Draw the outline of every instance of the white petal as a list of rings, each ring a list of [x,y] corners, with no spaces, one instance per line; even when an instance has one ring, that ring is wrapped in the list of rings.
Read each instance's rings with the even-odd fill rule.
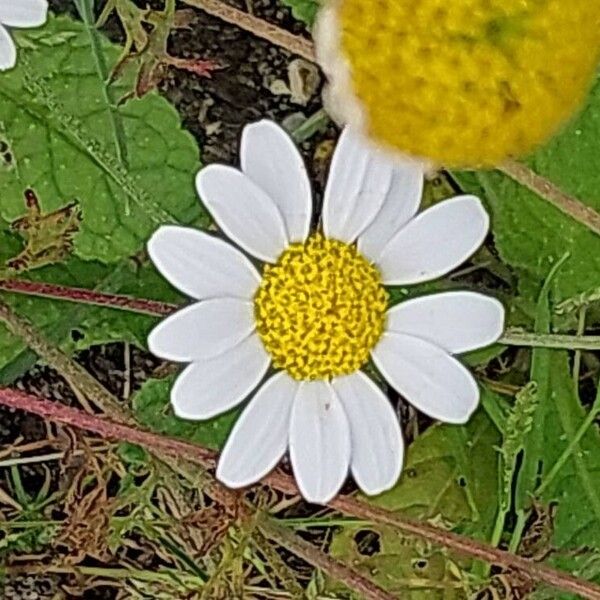
[[[445,422],[459,424],[466,422],[477,406],[479,399],[479,391],[476,383],[470,372],[464,366],[442,349],[422,339],[408,335],[393,333],[385,333],[372,353],[375,364],[389,383],[416,408],[433,418]]]
[[[302,242],[306,240],[310,229],[312,210],[312,195],[310,183],[305,164],[296,146],[288,134],[273,121],[263,120],[247,126],[243,130],[240,149],[241,167],[243,172],[274,201],[283,217],[290,242]]]
[[[253,297],[260,282],[260,276],[249,260],[230,244],[206,233],[195,229],[176,226],[162,226],[153,235],[148,243],[148,252],[154,264],[164,277],[175,287],[185,294],[197,299],[205,299],[225,296],[249,299]]]
[[[484,240],[489,228],[489,217],[479,199],[473,196],[461,196],[440,203],[425,211],[412,220],[393,237],[383,250],[378,263],[385,285],[408,285],[431,280],[446,274],[458,266],[471,256]]]
[[[258,384],[264,375],[270,363],[270,359],[257,335],[252,334],[235,347],[216,357],[192,363],[183,371],[176,381],[171,391],[171,401],[176,415],[185,419],[198,420],[209,419],[232,408],[241,402]]]
[[[485,295],[469,292],[448,292],[418,298],[406,301],[390,309],[387,314],[387,331],[409,334],[429,341],[451,353],[461,353],[490,345],[499,339],[504,329],[504,308],[500,302]]]
[[[246,486],[258,481],[273,469],[285,453],[288,441],[291,409],[299,383],[281,371],[268,380],[256,394],[237,421],[220,456],[217,472],[217,478],[230,487],[237,488]]]
[[[349,425],[342,406],[329,384],[323,381],[306,381],[301,383],[295,398],[291,414],[289,447],[292,466],[299,489],[307,501],[324,504],[333,498],[341,487],[346,477],[350,461],[350,440]]]
[[[0,70],[5,70],[13,68],[16,63],[16,47],[8,31],[0,24]]]
[[[152,353],[165,359],[178,362],[186,362],[213,357],[233,348],[252,333],[255,327],[254,316],[254,306],[251,301],[232,298],[218,298],[193,304],[168,317],[153,329],[148,338],[148,346]]]
[[[404,449],[400,425],[397,417],[388,399],[378,386],[367,376],[360,371],[353,374],[332,380],[332,385],[342,403],[350,425],[351,447],[351,471],[359,487],[366,493],[372,495],[378,494],[394,486],[398,479],[402,468]]]
[[[274,263],[288,244],[288,239],[282,215],[272,199],[248,177],[236,169],[223,165],[209,165],[198,173],[196,181],[199,194],[202,201],[206,206],[219,226],[234,242],[259,259]]]
[[[47,18],[48,4],[46,0],[0,0],[0,23],[12,27],[37,27],[45,23]]]
[[[374,220],[359,237],[358,244],[359,251],[372,262],[377,262],[385,246],[396,233],[417,213],[422,197],[424,178],[422,165],[415,161],[408,159],[402,161],[398,160],[393,172],[392,184],[383,205]]]
[[[392,182],[393,164],[383,152],[370,146],[364,139],[347,127],[341,134],[332,162],[323,200],[323,229],[326,237],[340,240],[349,243],[353,242],[358,236],[375,218],[391,188]]]

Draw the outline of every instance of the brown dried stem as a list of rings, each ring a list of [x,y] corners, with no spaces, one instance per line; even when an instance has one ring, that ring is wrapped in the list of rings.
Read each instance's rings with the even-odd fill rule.
[[[83,288],[76,288],[17,279],[5,279],[0,281],[0,289],[9,292],[99,306],[158,317],[169,315],[184,305],[179,305],[123,295],[103,293]],[[570,349],[595,350],[600,347],[600,336],[585,336],[558,334],[537,334],[516,329],[510,329],[497,341],[501,344],[512,346],[539,347],[562,349]]]
[[[508,161],[497,169],[544,199],[565,214],[591,230],[600,236],[600,214],[577,199],[566,193],[549,180],[539,175],[524,165],[515,161]]]
[[[343,575],[347,575],[348,567],[330,556],[321,552],[314,554],[315,547],[274,522],[267,518],[259,521],[259,526],[265,536],[304,560],[310,564],[321,569],[335,579],[342,580]],[[396,596],[390,594],[380,588],[374,589],[372,582],[352,570],[352,588],[361,594],[361,598],[368,600],[395,600]],[[319,563],[315,564],[314,558],[318,558]]]
[[[218,0],[184,0],[185,4],[198,8],[209,14],[238,27],[268,41],[273,44],[292,53],[302,57],[311,62],[315,61],[314,47],[311,41],[303,37],[292,34],[288,31]]]
[[[574,577],[566,573],[475,540],[422,523],[393,512],[371,506],[349,496],[340,496],[328,504],[330,508],[361,519],[390,525],[406,533],[446,547],[460,554],[495,564],[507,571],[516,571],[532,580],[544,583],[590,600],[600,600],[600,586]],[[59,424],[71,426],[93,432],[106,439],[124,441],[141,445],[152,452],[158,451],[196,463],[207,469],[214,468],[217,458],[216,453],[198,445],[148,432],[75,409],[9,389],[0,389],[0,404],[32,413]],[[298,494],[297,487],[291,478],[279,471],[275,471],[263,481],[284,493]],[[313,556],[311,564],[322,558]]]

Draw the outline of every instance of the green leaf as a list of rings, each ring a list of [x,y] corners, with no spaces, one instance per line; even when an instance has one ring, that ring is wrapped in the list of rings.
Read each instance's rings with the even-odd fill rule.
[[[495,448],[499,441],[498,431],[483,411],[479,411],[466,426],[434,425],[417,438],[410,447],[401,480],[393,489],[375,498],[363,498],[369,503],[422,520],[429,520],[478,538],[489,538],[497,509],[498,483],[498,456]],[[414,600],[464,598],[465,594],[459,573],[467,564],[439,549],[434,549],[389,527],[377,525],[362,526],[349,524],[333,537],[331,552],[399,597]]]
[[[117,452],[122,461],[130,468],[142,467],[148,465],[151,460],[147,451],[141,446],[127,442],[121,442],[117,448]],[[123,489],[125,483],[130,483],[129,477],[134,480],[133,476],[128,473],[127,481],[121,483],[121,489]]]
[[[517,270],[521,277],[521,291],[530,298],[539,293],[540,285],[552,265],[568,251],[572,257],[556,277],[558,299],[564,299],[600,286],[600,236],[561,212],[535,194],[506,176],[497,172],[479,172],[475,173],[454,173],[465,190],[482,195],[491,211],[493,236],[501,258]],[[600,82],[592,92],[582,113],[549,144],[530,158],[527,163],[535,172],[545,177],[595,210],[600,210]]]
[[[596,426],[588,427],[581,439],[567,454],[568,458],[552,480],[546,479],[554,465],[563,458],[570,444],[585,421],[585,412],[581,405],[569,366],[568,352],[537,348],[533,351],[530,379],[537,384],[537,408],[534,415],[535,426],[526,437],[521,469],[518,475],[515,496],[515,509],[522,515],[531,505],[532,498],[538,497],[544,504],[556,503],[553,543],[558,548],[577,548],[583,546],[600,548],[600,456],[597,451],[600,446],[600,435]],[[548,296],[551,282],[558,279],[561,269],[557,267],[545,282],[538,302],[536,332],[547,333],[551,330],[551,314]]]
[[[303,22],[310,28],[314,23],[318,11],[320,7],[320,2],[317,0],[281,0],[283,4],[291,9],[294,18]]]
[[[557,502],[553,542],[557,548],[579,548],[585,546],[600,549],[600,453],[600,435],[596,425],[592,425],[586,432],[552,482],[544,491],[541,499],[546,503]],[[576,393],[569,367],[569,358],[567,352],[549,351],[550,357],[546,365],[547,371],[538,375],[547,378],[547,397],[540,400],[548,403],[545,421],[535,423],[543,432],[543,446],[540,458],[542,465],[542,483],[551,468],[566,450],[585,418],[585,412]]]
[[[18,67],[0,77],[0,121],[3,126],[2,138],[12,151],[12,165],[0,170],[1,216],[9,222],[24,214],[23,192],[26,187],[35,187],[45,213],[55,210],[77,198],[84,216],[80,232],[75,239],[75,253],[79,258],[113,263],[137,252],[158,224],[167,220],[189,220],[201,214],[193,183],[199,165],[197,148],[192,136],[182,130],[178,113],[158,94],[150,94],[143,99],[130,101],[117,109],[109,105],[104,82],[97,71],[89,33],[83,24],[64,18],[50,18],[42,32],[76,34],[58,41],[51,48],[21,49]],[[121,164],[117,157],[117,133],[114,126],[115,119],[122,125],[127,149],[127,164]],[[120,50],[101,36],[100,49],[107,64],[114,64]],[[128,87],[122,83],[115,90],[117,97],[125,93]]]
[[[544,447],[544,429],[543,425],[551,410],[550,397],[551,391],[549,365],[552,354],[548,348],[539,347],[533,349],[531,360],[531,367],[530,378],[532,385],[536,386],[536,404],[533,416],[535,423],[541,425],[532,429],[525,437],[523,441],[523,461],[517,480],[515,499],[515,507],[517,511],[523,511],[531,505],[531,498],[537,487],[540,470],[540,463],[543,459]],[[551,324],[551,315],[549,294],[568,257],[566,254],[550,271],[545,280],[537,303],[535,327],[535,333],[546,334],[550,332]]]
[[[206,421],[196,421],[182,420],[174,415],[169,403],[169,399],[174,377],[170,377],[163,379],[151,379],[144,383],[143,387],[134,396],[132,400],[133,413],[141,424],[156,432],[169,436],[181,438],[215,449],[222,448],[235,421],[239,411],[235,409],[217,417]]]
[[[149,266],[141,266],[129,257],[138,254],[160,221],[177,219],[185,223],[206,222],[192,182],[199,167],[199,151],[192,137],[182,129],[179,117],[172,105],[154,93],[115,109],[97,68],[98,51],[106,64],[112,65],[121,50],[98,34],[93,39],[83,24],[64,17],[50,19],[44,28],[18,33],[20,60],[17,68],[0,76],[0,139],[8,148],[0,158],[0,272],[8,260],[20,254],[25,241],[8,228],[9,222],[27,213],[22,194],[28,186],[36,189],[44,215],[53,212],[77,198],[84,218],[74,239],[74,254],[61,264],[54,264],[25,273],[32,280],[149,297],[159,300],[180,302],[182,298]],[[142,345],[156,319],[112,310],[8,294],[6,298],[18,312],[31,319],[51,341],[70,351],[85,348],[92,344],[123,340]],[[32,365],[35,357],[0,325],[0,381],[8,383]],[[112,90],[117,98],[127,90],[125,83]],[[117,156],[124,143],[126,148],[121,165]],[[76,330],[76,341],[70,336]]]

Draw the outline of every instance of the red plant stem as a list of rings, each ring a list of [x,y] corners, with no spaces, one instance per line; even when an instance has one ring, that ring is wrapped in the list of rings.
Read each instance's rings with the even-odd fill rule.
[[[208,468],[213,468],[216,463],[216,453],[211,450],[183,441],[148,432],[99,416],[90,414],[78,409],[70,407],[15,390],[7,388],[0,388],[0,404],[9,407],[35,414],[50,421],[93,432],[106,439],[130,442],[136,444],[156,450],[164,451],[172,456],[189,458],[186,455],[192,448],[193,454],[189,459]]]
[[[88,289],[36,282],[20,279],[2,279],[0,283],[0,290],[53,299],[57,299],[130,311],[155,316],[163,316],[168,315],[178,309],[179,305],[145,299],[135,298],[124,295],[104,293]]]
[[[390,525],[406,533],[449,548],[460,554],[495,564],[508,571],[516,571],[529,578],[578,595],[588,600],[600,600],[600,586],[574,577],[569,574],[464,536],[449,532],[386,510],[369,505],[349,496],[340,496],[327,504],[330,508],[361,519]],[[198,445],[141,430],[47,400],[6,388],[0,388],[0,404],[9,407],[29,412],[59,424],[71,426],[95,433],[106,439],[124,441],[141,445],[153,451],[159,450],[173,456],[195,462],[206,468],[214,468],[217,460],[217,453]],[[298,490],[293,480],[277,469],[263,481],[284,493],[297,494]]]

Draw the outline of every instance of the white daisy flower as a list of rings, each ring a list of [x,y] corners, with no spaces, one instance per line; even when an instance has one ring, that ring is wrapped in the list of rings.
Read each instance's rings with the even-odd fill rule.
[[[197,175],[198,192],[220,228],[243,251],[208,233],[184,227],[162,226],[152,237],[147,248],[156,267],[179,290],[198,301],[164,320],[150,333],[149,346],[154,355],[188,364],[173,386],[171,399],[176,415],[186,419],[209,419],[236,406],[259,387],[233,428],[220,458],[216,477],[231,488],[243,487],[259,480],[275,467],[287,450],[300,491],[307,500],[324,504],[336,494],[350,471],[362,491],[375,495],[393,486],[401,473],[404,445],[399,422],[384,392],[361,370],[371,359],[390,385],[419,410],[438,420],[464,424],[478,405],[479,391],[473,376],[453,355],[494,343],[503,331],[504,309],[498,301],[472,292],[447,292],[405,301],[389,309],[386,285],[410,285],[438,278],[463,263],[480,245],[488,232],[489,218],[478,198],[463,195],[441,203],[417,215],[423,187],[423,170],[415,163],[394,163],[347,130],[342,135],[333,158],[322,211],[322,231],[311,233],[312,202],[310,182],[301,156],[286,132],[268,120],[245,127],[241,143],[241,169],[211,164]],[[264,264],[258,267],[242,251]],[[262,384],[270,366],[274,371]]]
[[[13,68],[16,63],[16,48],[14,43],[7,28],[32,28],[40,26],[46,22],[48,9],[48,5],[47,0],[0,0],[0,70],[5,70]]]

